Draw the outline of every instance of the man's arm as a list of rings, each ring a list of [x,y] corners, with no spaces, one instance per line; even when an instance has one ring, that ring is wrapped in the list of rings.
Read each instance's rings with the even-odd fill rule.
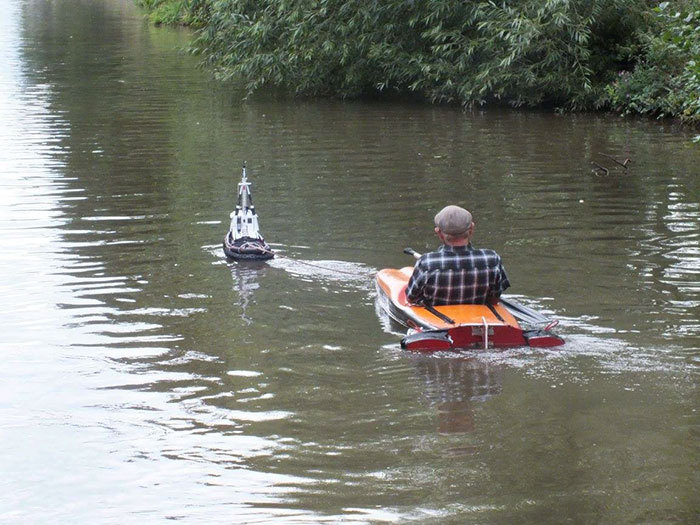
[[[490,304],[496,304],[498,301],[501,295],[510,285],[507,275],[499,257],[495,275],[494,283],[490,291],[487,301]]]
[[[420,259],[416,264],[413,272],[409,280],[406,290],[406,295],[409,302],[414,304],[418,304],[422,303],[423,295],[423,288],[427,274],[420,267]]]

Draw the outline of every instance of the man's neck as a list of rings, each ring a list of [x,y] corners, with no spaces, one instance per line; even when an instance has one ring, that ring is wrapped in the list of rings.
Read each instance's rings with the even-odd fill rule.
[[[471,247],[471,243],[469,239],[467,239],[467,240],[455,242],[444,242],[444,245],[449,248],[467,248]]]

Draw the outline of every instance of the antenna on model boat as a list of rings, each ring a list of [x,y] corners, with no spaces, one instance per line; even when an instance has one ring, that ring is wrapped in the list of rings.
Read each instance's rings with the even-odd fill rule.
[[[252,196],[250,192],[250,184],[247,180],[246,167],[246,162],[244,161],[242,169],[242,174],[241,181],[238,185],[238,208],[246,208],[250,200],[250,205],[254,211],[254,206],[252,202]]]

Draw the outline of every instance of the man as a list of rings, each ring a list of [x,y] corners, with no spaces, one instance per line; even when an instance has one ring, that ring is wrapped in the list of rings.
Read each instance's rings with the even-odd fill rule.
[[[414,304],[431,305],[462,304],[496,304],[500,296],[510,285],[499,255],[495,251],[486,249],[474,249],[470,243],[474,230],[474,223],[470,212],[458,206],[451,205],[442,209],[435,217],[435,232],[443,243],[437,251],[424,254],[417,262],[407,287],[406,294],[409,301]]]

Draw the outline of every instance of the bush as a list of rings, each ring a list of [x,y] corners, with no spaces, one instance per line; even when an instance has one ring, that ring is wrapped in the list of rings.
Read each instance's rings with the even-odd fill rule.
[[[654,25],[648,33],[644,35],[645,55],[631,72],[623,72],[617,81],[609,85],[607,90],[614,108],[625,113],[638,113],[654,115],[660,117],[675,116],[688,123],[700,123],[700,0],[694,0],[685,2],[663,2],[653,10],[656,18]]]
[[[182,25],[201,26],[203,23],[207,0],[136,0],[136,3],[149,11],[149,20],[156,25],[164,24],[169,25]]]
[[[610,80],[602,67],[612,61],[630,59],[619,54],[635,35],[627,26],[640,17],[646,2],[640,0],[514,0],[509,2],[440,0],[404,1],[325,0],[232,0],[210,2],[209,18],[195,45],[221,79],[242,79],[250,93],[265,85],[279,85],[299,94],[353,97],[384,92],[413,93],[437,102],[455,102],[466,105],[497,101],[517,106],[549,105],[576,108],[590,107],[605,94],[601,79]]]
[[[467,106],[501,102],[514,106],[543,106],[570,109],[614,109],[621,112],[678,117],[689,123],[700,123],[700,0],[677,0],[656,5],[646,0],[282,0],[137,0],[149,10],[154,23],[185,23],[201,28],[191,50],[200,53],[219,79],[241,82],[250,94],[264,86],[276,86],[300,95],[351,98],[389,93],[410,94],[436,102],[458,103]]]

